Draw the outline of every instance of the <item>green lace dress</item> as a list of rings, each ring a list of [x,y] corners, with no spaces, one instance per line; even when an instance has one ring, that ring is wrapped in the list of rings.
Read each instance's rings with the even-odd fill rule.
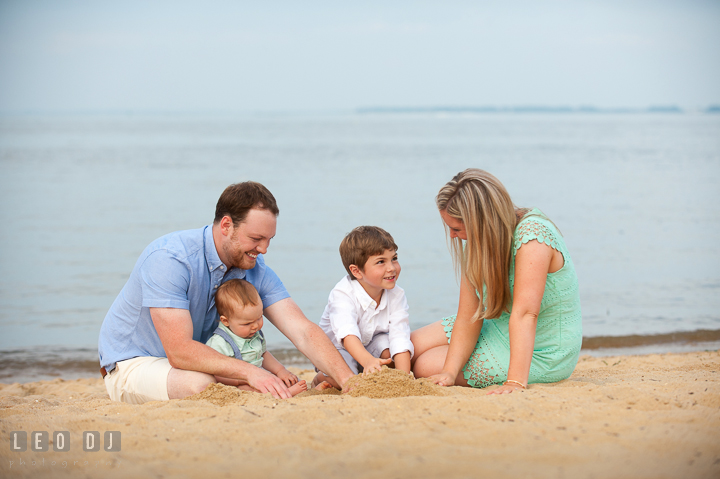
[[[548,274],[537,325],[533,354],[528,383],[555,382],[568,378],[576,367],[582,340],[582,327],[577,275],[574,266],[561,235],[552,222],[538,209],[533,209],[519,222],[514,234],[513,258],[510,266],[509,279],[512,291],[514,285],[515,255],[522,245],[532,240],[544,243],[561,253],[564,258],[564,265],[557,272]],[[507,378],[510,357],[509,334],[509,322],[510,314],[505,312],[499,318],[485,320],[475,349],[463,370],[464,376],[470,386],[480,388],[504,382]],[[456,315],[441,320],[450,343]]]

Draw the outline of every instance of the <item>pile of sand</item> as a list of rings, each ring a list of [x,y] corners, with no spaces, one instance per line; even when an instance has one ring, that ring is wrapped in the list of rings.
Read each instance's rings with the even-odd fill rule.
[[[416,379],[402,371],[383,366],[381,371],[365,375],[356,375],[349,380],[346,387],[349,391],[348,395],[354,397],[367,397],[375,399],[384,399],[417,396],[442,396],[446,394],[443,388],[426,379]]]

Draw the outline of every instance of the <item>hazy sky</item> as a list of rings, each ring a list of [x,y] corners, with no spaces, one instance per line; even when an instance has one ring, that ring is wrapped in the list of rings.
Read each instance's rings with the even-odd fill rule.
[[[504,105],[580,105],[641,107],[673,104],[691,108],[720,103],[720,1],[521,1],[499,2],[475,1],[275,1],[271,2],[213,1],[0,1],[0,111],[155,110],[226,110],[239,111],[348,109],[369,106]]]

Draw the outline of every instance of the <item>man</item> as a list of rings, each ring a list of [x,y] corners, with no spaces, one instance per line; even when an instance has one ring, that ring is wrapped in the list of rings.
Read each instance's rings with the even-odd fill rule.
[[[316,366],[330,375],[343,387],[352,374],[340,355],[320,328],[305,317],[274,272],[265,265],[263,258],[276,231],[276,219],[279,212],[275,199],[268,189],[256,182],[245,182],[229,186],[218,200],[213,224],[200,229],[176,232],[157,239],[144,250],[125,285],[108,312],[101,327],[99,346],[101,372],[111,399],[136,404],[148,401],[183,398],[201,391],[219,376],[243,380],[258,391],[271,393],[276,398],[291,398],[288,388],[277,376],[243,361],[222,355],[204,344],[217,326],[218,318],[214,300],[214,292],[226,280],[242,277],[254,285],[261,297],[265,316]]]

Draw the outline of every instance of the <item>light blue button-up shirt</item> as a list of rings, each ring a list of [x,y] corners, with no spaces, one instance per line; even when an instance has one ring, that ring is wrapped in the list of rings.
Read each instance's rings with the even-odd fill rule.
[[[149,308],[173,308],[189,310],[193,326],[193,340],[205,343],[217,326],[219,319],[215,305],[215,292],[223,282],[236,278],[244,278],[258,289],[264,308],[290,296],[276,274],[265,265],[263,255],[258,255],[255,267],[249,271],[236,268],[227,269],[218,256],[213,239],[212,225],[203,228],[171,233],[152,242],[141,254],[127,282],[107,313],[101,328],[99,340],[100,363],[108,372],[114,369],[116,362],[142,356],[167,357],[151,318]]]

